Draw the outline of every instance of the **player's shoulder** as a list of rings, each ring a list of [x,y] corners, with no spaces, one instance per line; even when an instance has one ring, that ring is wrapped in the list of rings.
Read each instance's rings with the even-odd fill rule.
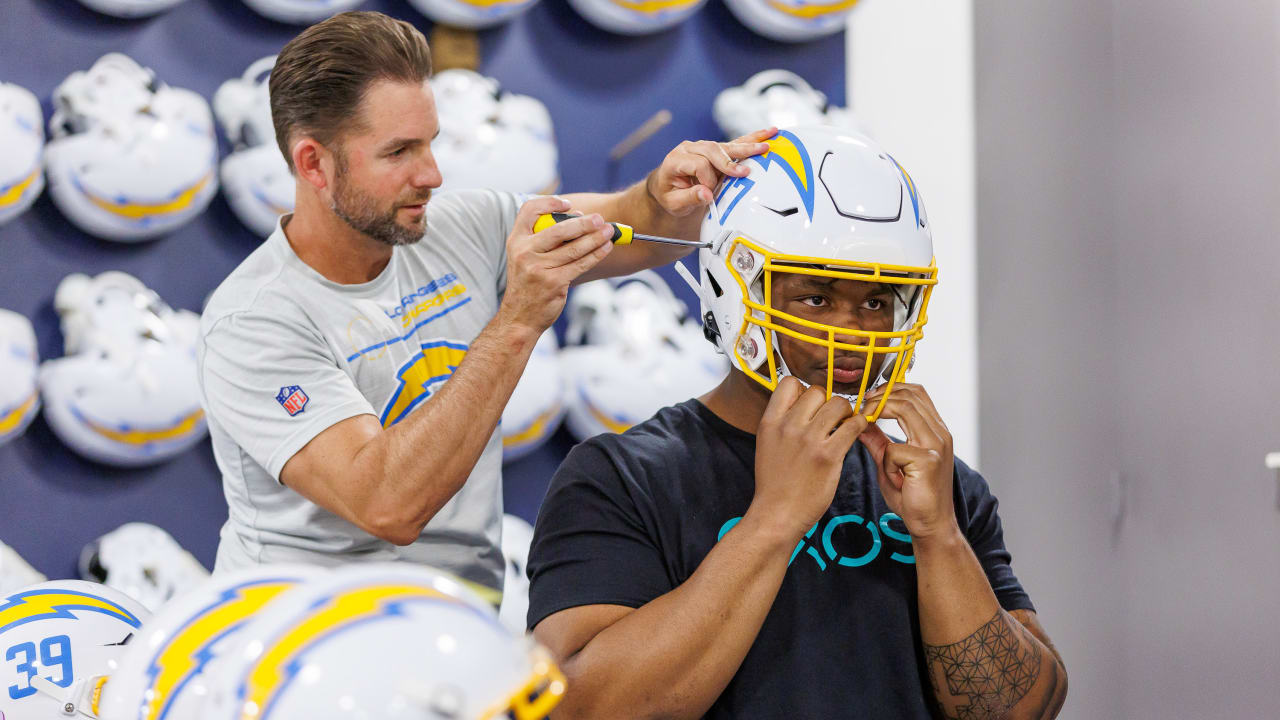
[[[702,452],[701,445],[709,435],[710,429],[695,399],[660,409],[655,415],[620,434],[602,434],[584,441],[571,452],[570,459],[582,462],[606,462],[622,475],[644,483],[653,478],[668,478],[680,468],[685,467]]]

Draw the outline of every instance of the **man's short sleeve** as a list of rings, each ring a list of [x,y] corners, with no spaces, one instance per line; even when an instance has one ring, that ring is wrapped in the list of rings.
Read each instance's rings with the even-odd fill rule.
[[[985,479],[960,461],[956,459],[956,470],[959,481],[960,496],[956,499],[963,502],[967,523],[965,527],[965,536],[979,561],[1002,608],[1008,611],[1016,609],[1035,610],[1029,596],[1018,581],[1011,568],[1011,554],[1005,547],[1001,522],[998,513],[998,502]]]
[[[528,627],[533,628],[543,619],[562,610],[585,605],[608,604],[637,608],[675,588],[661,553],[636,506],[634,493],[628,491],[628,481],[597,443],[589,441],[574,448],[554,476],[539,513],[529,559],[530,593]]]
[[[317,336],[284,320],[255,313],[239,313],[219,319],[202,338],[199,350],[199,378],[206,412],[250,457],[278,480],[284,464],[314,437],[337,422],[359,414],[377,414],[328,351],[327,345]]]

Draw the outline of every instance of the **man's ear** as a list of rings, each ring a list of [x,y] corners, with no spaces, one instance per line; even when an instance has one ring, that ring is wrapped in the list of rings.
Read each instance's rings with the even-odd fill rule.
[[[293,161],[297,177],[301,180],[320,190],[327,188],[334,171],[334,165],[332,153],[326,148],[314,139],[308,136],[302,136],[295,141],[291,149]]]

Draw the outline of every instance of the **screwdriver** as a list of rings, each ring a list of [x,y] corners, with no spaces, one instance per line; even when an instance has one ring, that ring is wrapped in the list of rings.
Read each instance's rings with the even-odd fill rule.
[[[633,239],[644,241],[700,248],[710,247],[710,243],[635,233],[632,227],[621,223],[608,223],[615,231],[610,241],[615,245],[630,245]],[[553,213],[540,215],[533,228],[535,232],[539,232],[559,222],[575,218],[581,216],[564,213]]]

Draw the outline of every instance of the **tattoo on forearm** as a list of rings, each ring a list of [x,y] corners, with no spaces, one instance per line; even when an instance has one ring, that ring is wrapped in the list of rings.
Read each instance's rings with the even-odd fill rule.
[[[997,616],[960,642],[939,646],[924,644],[926,659],[936,698],[946,718],[954,720],[986,720],[1001,717],[1030,691],[1040,673],[1041,653],[1039,645],[1025,628],[1002,611],[997,611]]]

